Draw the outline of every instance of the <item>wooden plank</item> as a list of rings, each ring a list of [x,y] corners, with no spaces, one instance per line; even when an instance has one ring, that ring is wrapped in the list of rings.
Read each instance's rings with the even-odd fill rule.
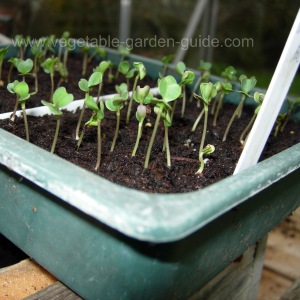
[[[293,215],[283,222],[270,233],[267,245],[267,249],[265,257],[265,268],[277,273],[286,278],[293,280],[293,281],[300,277],[300,211],[299,207]]]
[[[293,283],[292,281],[283,277],[279,276],[275,273],[266,269],[264,269],[262,275],[260,283],[259,293],[257,299],[260,300],[278,300]]]
[[[46,288],[22,300],[36,300],[40,299],[47,300],[82,300],[82,298],[81,298],[68,288],[60,282],[57,281]]]
[[[295,282],[292,286],[280,299],[281,300],[299,300],[300,296],[300,277],[299,279],[295,281]]]
[[[26,259],[17,264],[4,268],[0,269],[0,299],[12,300],[16,300],[23,299],[28,296],[35,293],[40,290],[44,288],[54,282],[58,280],[53,276],[31,259]]]

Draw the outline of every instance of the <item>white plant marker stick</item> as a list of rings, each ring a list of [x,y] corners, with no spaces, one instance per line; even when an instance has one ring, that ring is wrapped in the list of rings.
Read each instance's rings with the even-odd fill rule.
[[[234,173],[235,174],[257,163],[260,156],[280,110],[298,68],[300,60],[300,8],[284,48],[268,89],[256,120],[250,133],[244,149],[239,160]]]

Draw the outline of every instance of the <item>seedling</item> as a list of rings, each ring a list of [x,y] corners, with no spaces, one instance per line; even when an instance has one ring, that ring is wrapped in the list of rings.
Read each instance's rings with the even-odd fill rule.
[[[55,39],[56,39],[55,35],[51,35],[45,38],[44,39],[44,49],[45,51],[44,56],[45,58],[48,54],[48,52],[50,52],[52,57],[53,55],[54,57],[55,51],[53,47],[55,43]]]
[[[19,58],[23,60],[24,58],[25,52],[30,40],[30,38],[28,35],[26,38],[22,35],[16,35],[14,38],[14,42],[16,46],[17,44],[17,48],[19,48],[19,52],[18,54]]]
[[[59,88],[63,82],[67,82],[68,80],[68,72],[67,68],[65,68],[64,64],[61,62],[59,62],[57,68],[58,71],[60,76],[60,79],[57,85],[57,88]]]
[[[216,86],[210,82],[208,83],[204,83],[200,84],[200,95],[194,94],[195,98],[203,102],[204,108],[203,107],[204,117],[204,123],[201,141],[199,149],[199,160],[203,149],[206,136],[208,119],[208,113],[209,105],[214,97],[217,95],[217,91]],[[192,131],[194,131],[199,121],[196,120],[196,121],[192,129]],[[198,118],[199,120],[199,118],[202,113],[201,112]]]
[[[8,91],[11,93],[15,93],[17,96],[17,100],[14,112],[13,113],[11,120],[14,121],[18,103],[22,104],[21,105],[24,121],[25,130],[26,134],[26,140],[29,141],[29,131],[27,119],[26,110],[26,100],[29,99],[32,94],[29,93],[29,89],[28,84],[24,81],[18,82],[20,81],[16,80],[13,83],[9,83],[7,86]]]
[[[97,151],[97,160],[95,168],[95,171],[98,171],[101,161],[101,150],[102,146],[101,129],[101,122],[104,118],[105,117],[104,112],[104,104],[101,100],[99,104],[95,103],[95,102],[92,96],[87,96],[85,103],[93,112],[93,114],[90,120],[85,123],[85,126],[92,126],[97,127],[97,144],[98,142]],[[83,130],[79,141],[78,142],[78,148],[80,146],[84,132],[84,130]]]
[[[85,109],[86,104],[86,100],[90,93],[91,88],[98,85],[102,82],[102,74],[99,72],[93,72],[89,78],[88,80],[84,79],[81,79],[78,84],[79,88],[84,92],[85,92],[85,100],[83,105],[81,111],[76,129],[76,140],[80,139],[79,138],[79,132],[81,124]]]
[[[199,155],[200,167],[195,174],[201,174],[203,172],[205,164],[203,157],[204,155],[208,155],[214,152],[215,151],[215,147],[212,145],[208,144],[208,145],[204,147],[202,151],[201,151]]]
[[[136,68],[134,68],[130,69],[130,63],[127,61],[122,61],[119,65],[118,67],[118,71],[124,75],[126,79],[128,88],[129,90],[129,79],[133,77],[135,72],[136,72]]]
[[[138,86],[135,92],[133,97],[136,102],[139,103],[136,113],[136,118],[138,121],[138,132],[136,142],[131,156],[135,156],[137,151],[140,139],[142,135],[142,132],[144,120],[147,114],[147,107],[146,105],[150,103],[154,96],[150,93],[149,95],[150,87],[148,86],[143,87],[145,88],[140,88],[140,86]]]
[[[94,49],[92,56],[91,54],[88,60],[88,63],[90,63],[95,56],[98,55],[103,61],[106,58],[107,54],[107,52],[105,48],[101,47],[96,47],[92,48]]]
[[[99,85],[97,96],[97,103],[99,103],[100,99],[101,91],[102,93],[103,81],[104,75],[107,70],[110,66],[110,62],[108,61],[101,61],[98,66],[92,71],[95,72],[100,72],[102,75],[102,79]]]
[[[168,167],[172,166],[171,165],[170,153],[168,139],[168,124],[171,124],[171,118],[169,114],[170,110],[172,109],[169,103],[179,97],[181,93],[181,87],[177,84],[176,79],[170,75],[158,80],[158,89],[162,99],[152,99],[152,103],[156,104],[155,108],[154,110],[157,116],[151,137],[146,154],[144,168],[148,168],[151,152],[158,127],[162,115],[164,119],[165,130],[165,134],[164,143],[166,147],[167,163]]]
[[[212,114],[214,114],[213,126],[216,126],[217,120],[219,113],[220,110],[223,104],[223,100],[225,95],[232,91],[232,85],[228,83],[236,80],[236,75],[235,77],[236,72],[235,68],[231,66],[229,66],[223,71],[221,75],[225,79],[218,90],[218,91],[220,94],[218,101],[215,101],[212,108]],[[214,112],[216,103],[218,103],[217,107],[216,112]]]
[[[11,73],[14,67],[16,67],[16,64],[19,59],[20,58],[14,57],[11,58],[7,61],[10,62],[10,66],[7,78],[8,83],[9,82],[11,82]]]
[[[213,126],[216,126],[217,124],[217,120],[219,113],[220,110],[222,106],[224,97],[227,93],[228,94],[233,91],[232,88],[232,84],[228,82],[224,82],[220,81],[221,82],[217,82],[216,85],[217,90],[220,95],[218,102],[218,105],[215,113],[214,114]],[[215,100],[214,105],[216,102]]]
[[[67,68],[68,55],[71,48],[71,44],[70,33],[67,31],[65,31],[62,36],[62,38],[64,41],[65,42],[64,53],[63,63],[65,68]]]
[[[50,75],[51,83],[51,89],[50,100],[52,103],[52,98],[54,90],[54,74],[58,67],[59,62],[59,58],[57,57],[55,58],[47,58],[41,65],[45,73],[49,74]]]
[[[250,97],[249,93],[253,90],[257,82],[257,80],[252,76],[251,78],[247,78],[245,75],[241,75],[239,79],[241,83],[241,91],[242,97],[240,102],[236,108],[229,122],[224,134],[222,141],[225,141],[229,132],[230,129],[233,122],[236,117],[240,118],[242,113],[243,105],[246,98],[246,97]]]
[[[289,120],[292,113],[296,107],[300,105],[300,98],[294,101],[287,99],[288,109],[283,123],[280,129],[280,132],[283,132],[285,127]]]
[[[37,94],[38,90],[38,77],[39,65],[39,61],[44,54],[44,50],[42,44],[38,41],[33,44],[31,48],[31,51],[34,56],[34,69],[35,87],[35,91]]]
[[[4,82],[2,80],[2,69],[3,61],[8,50],[8,48],[2,48],[4,49],[0,49],[0,86],[3,86],[4,84]]]
[[[81,49],[84,55],[83,59],[82,68],[82,76],[85,76],[87,70],[87,66],[89,57],[90,50],[90,46],[87,45],[89,44],[84,44],[86,45],[83,45]]]
[[[124,107],[124,101],[125,103],[128,99],[128,95],[127,84],[123,83],[121,85],[117,86],[116,85],[116,90],[118,94],[119,95],[115,95],[112,99],[110,99],[105,102],[105,106],[111,111],[115,111],[116,113],[117,121],[116,126],[115,133],[111,147],[110,151],[112,152],[114,150],[117,138],[119,134],[120,118],[120,112],[123,107]]]
[[[178,84],[181,86],[182,90],[182,98],[183,98],[182,102],[181,117],[183,117],[185,112],[186,100],[186,85],[192,84],[194,80],[195,76],[194,72],[190,71],[187,71],[186,68],[185,64],[183,62],[180,62],[176,65],[176,69],[181,76],[181,82]],[[174,103],[172,114],[172,120],[174,114],[177,101],[177,99]]]
[[[146,69],[142,62],[134,62],[133,65],[136,70],[137,70],[137,74],[135,78],[134,84],[132,89],[132,93],[130,99],[128,107],[126,119],[126,123],[129,123],[131,111],[133,99],[133,94],[136,88],[138,81],[143,79],[146,75]]]
[[[240,137],[240,143],[244,146],[247,140],[248,135],[246,138],[244,142],[244,137],[245,135],[249,130],[253,124],[257,116],[260,109],[265,95],[263,93],[255,92],[253,97],[255,102],[258,104],[258,105],[255,110],[251,119],[243,131]]]
[[[283,124],[286,117],[287,113],[284,113],[280,114],[277,116],[275,129],[274,133],[274,137],[277,137],[279,130],[279,129]]]
[[[162,73],[159,73],[159,78],[163,78],[165,75],[168,69],[169,64],[173,61],[174,57],[174,55],[166,55],[168,56],[164,56],[161,60],[161,61],[163,64],[163,68]]]
[[[130,49],[123,45],[121,45],[118,47],[118,51],[121,58],[119,63],[122,63],[120,62],[124,61],[124,59],[130,55]],[[116,79],[118,79],[119,74],[119,70],[117,70],[117,72],[115,76]]]
[[[208,62],[206,62],[202,60],[200,60],[200,64],[198,68],[199,72],[200,70],[200,75],[197,81],[194,86],[193,90],[189,99],[190,102],[192,102],[194,94],[198,89],[201,82],[208,82],[210,77],[210,70],[212,66],[212,64]]]
[[[51,113],[56,116],[56,129],[54,139],[52,144],[51,151],[52,155],[54,153],[57,141],[60,128],[60,120],[62,113],[61,109],[66,106],[72,102],[74,98],[72,94],[67,93],[65,87],[61,87],[57,89],[56,89],[53,95],[52,102],[52,103],[41,100],[42,104],[48,107]]]

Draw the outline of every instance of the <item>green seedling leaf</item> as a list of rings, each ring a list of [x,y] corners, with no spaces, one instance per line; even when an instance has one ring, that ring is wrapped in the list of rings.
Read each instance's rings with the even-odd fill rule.
[[[129,79],[133,77],[134,77],[136,71],[138,71],[134,68],[131,68],[133,69],[130,69],[128,73],[126,74],[126,78]]]
[[[124,75],[128,74],[128,73],[130,69],[130,65],[128,61],[122,61],[119,65],[118,69],[120,73],[122,73]]]
[[[72,94],[67,93],[65,87],[60,87],[54,92],[53,97],[53,103],[56,107],[61,108],[65,107],[66,106],[72,102],[74,98]]]
[[[207,61],[200,60],[200,65],[198,69],[198,70],[203,71],[209,71],[211,69],[212,65],[210,62],[205,62]]]
[[[186,70],[186,66],[185,63],[182,62],[178,62],[176,65],[176,69],[179,74],[182,75],[183,75],[184,71]]]
[[[136,91],[134,93],[133,97],[135,101],[141,104],[145,103],[144,102],[144,101],[148,95],[150,90],[150,87],[148,86],[146,86],[142,88],[139,86],[137,86]]]
[[[101,83],[102,81],[102,77],[103,79],[102,73],[98,72],[94,72],[90,77],[88,81],[88,88],[95,86]]]
[[[89,91],[88,82],[86,79],[80,79],[80,82],[79,80],[78,85],[80,89],[81,90],[87,93]]]
[[[225,78],[228,81],[232,81],[236,80],[236,74],[237,72],[233,66],[231,66],[227,67],[222,73],[221,76]]]
[[[139,62],[134,62],[133,65],[137,70],[139,75],[139,79],[142,80],[146,75],[146,69],[143,63]]]
[[[110,99],[105,101],[105,105],[107,108],[108,109],[111,111],[117,111],[118,107],[118,106],[114,101],[120,98],[119,97],[117,94],[115,97],[114,95],[114,97]],[[123,108],[122,104],[121,107],[122,108]]]
[[[256,78],[253,76],[249,78],[248,79],[246,75],[241,75],[239,79],[241,83],[241,88],[243,93],[247,95],[253,90],[257,82]]]
[[[170,75],[168,76],[163,78],[159,80],[158,85],[158,87],[160,94],[167,103],[176,99],[180,96],[181,92],[181,88],[177,83],[176,79],[172,76]]]
[[[18,101],[21,102],[28,99],[30,97],[28,84],[25,82],[22,81],[16,85],[14,89],[15,91],[19,96],[19,97]]]
[[[8,50],[7,46],[6,48],[4,48],[0,49],[0,61],[3,61],[5,57]]]
[[[119,54],[123,57],[128,57],[130,54],[130,49],[123,45],[120,45],[118,48],[118,50]]]
[[[85,99],[85,103],[88,107],[94,111],[97,111],[99,109],[95,101],[94,102],[94,98],[91,96],[87,95]]]
[[[214,97],[216,96],[217,92],[217,90],[215,86],[210,82],[208,83],[202,83],[200,86],[200,91],[201,95],[200,99],[201,98],[205,105],[209,105],[209,104]],[[197,94],[198,98],[200,98],[199,97]]]
[[[164,65],[167,64],[171,63],[173,61],[174,57],[173,53],[172,55],[168,55],[163,57],[161,60]]]
[[[104,74],[107,69],[109,68],[110,64],[110,62],[108,61],[103,61],[101,62],[100,62],[99,66],[98,66],[96,71],[101,72],[99,73]]]
[[[47,102],[43,100],[41,100],[41,103],[45,106],[47,106],[52,114],[58,116],[62,115],[62,113],[54,104]]]
[[[50,74],[55,72],[55,68],[56,66],[59,62],[59,58],[47,58],[41,65],[43,68],[45,73]]]
[[[190,71],[186,71],[182,74],[182,78],[180,84],[183,85],[192,84],[194,80],[195,76],[194,72]]]
[[[7,90],[11,93],[13,94],[17,92],[15,92],[15,88],[19,83],[18,79],[17,81],[16,79],[13,83],[9,83],[7,86]]]
[[[26,74],[30,73],[31,69],[32,71],[33,66],[33,62],[32,60],[28,58],[29,59],[24,60],[20,59],[16,62],[16,66],[18,70],[19,73],[23,75]]]

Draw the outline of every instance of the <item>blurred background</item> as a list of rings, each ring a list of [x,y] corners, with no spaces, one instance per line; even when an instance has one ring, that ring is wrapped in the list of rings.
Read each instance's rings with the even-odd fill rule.
[[[0,0],[0,33],[12,37],[17,34],[28,35],[32,37],[39,37],[52,34],[60,37],[64,31],[69,30],[73,38],[98,38],[107,39],[115,37],[121,39],[128,37],[134,40],[145,38],[171,38],[179,42],[187,33],[191,34],[194,43],[206,37],[217,38],[222,45],[228,38],[236,41],[236,46],[226,47],[205,47],[193,46],[183,53],[179,53],[180,45],[161,47],[147,44],[133,48],[132,53],[160,59],[167,54],[177,54],[189,67],[198,68],[200,59],[208,60],[213,62],[213,71],[217,76],[227,65],[232,65],[248,75],[256,75],[259,87],[267,87],[275,68],[300,5],[298,0],[250,0],[246,1],[228,0],[205,0],[201,1],[191,0],[154,0],[148,1],[126,0],[117,1],[101,0],[94,1],[84,0]],[[291,90],[292,94],[300,95],[300,78],[299,71]],[[252,43],[241,45],[237,43],[243,39],[249,39]],[[199,12],[199,2],[204,2]]]

